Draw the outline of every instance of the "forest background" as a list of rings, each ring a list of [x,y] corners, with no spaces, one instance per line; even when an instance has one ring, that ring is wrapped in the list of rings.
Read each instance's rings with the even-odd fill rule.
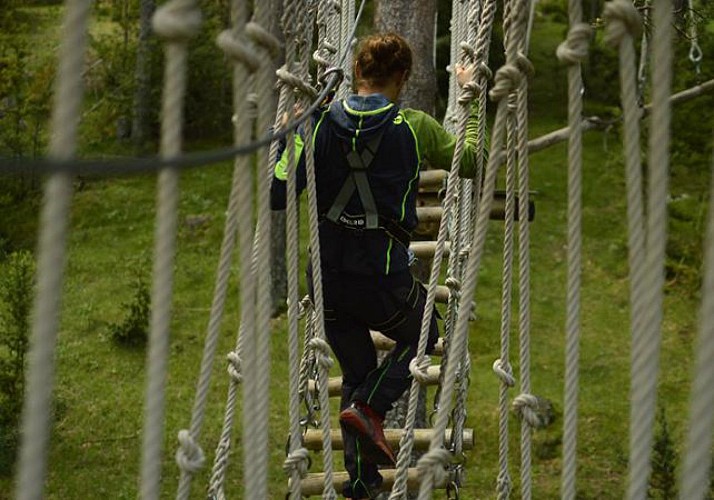
[[[144,380],[144,344],[150,307],[148,294],[154,214],[155,177],[141,176],[126,179],[76,179],[59,348],[47,498],[136,498]],[[585,69],[585,115],[597,115],[611,125],[585,135],[583,324],[578,498],[622,498],[626,481],[629,372],[627,245],[616,54],[603,43],[600,0],[583,0],[587,20],[597,28]],[[660,414],[651,497],[673,498],[685,426],[701,272],[703,233],[707,213],[714,119],[714,98],[710,94],[674,109],[664,336],[659,394]],[[87,91],[81,121],[79,156],[111,158],[150,154],[156,150],[163,53],[149,26],[154,0],[104,0],[95,2],[84,78]],[[177,430],[187,426],[217,262],[231,170],[229,163],[189,171],[183,175],[165,447],[164,492],[167,499],[175,489],[177,470],[172,458]],[[537,215],[533,225],[533,374],[535,392],[554,401],[556,423],[535,435],[534,498],[558,497],[561,445],[564,317],[566,172],[565,149],[561,143],[531,157]],[[0,500],[11,496],[34,276],[34,255],[43,178],[29,164],[23,175],[0,177]],[[63,7],[54,0],[0,0],[0,158],[30,160],[46,154],[53,80]],[[476,430],[476,448],[469,454],[463,498],[493,498],[497,473],[497,381],[489,369],[499,352],[501,249],[500,222],[491,226],[470,347],[473,361],[468,426]],[[451,2],[446,0],[370,0],[360,33],[392,28],[407,35],[415,47],[417,66],[407,89],[404,103],[444,116],[446,98]],[[231,144],[231,69],[214,43],[217,33],[229,23],[229,1],[203,0],[203,31],[191,44],[185,132],[188,151]],[[566,124],[566,72],[553,55],[568,30],[565,1],[543,0],[537,3],[530,54],[537,71],[530,83],[530,136],[536,137]],[[700,1],[691,17],[686,2],[675,2],[677,25],[674,91],[690,87],[714,76],[714,4]],[[287,431],[285,333],[280,280],[275,280],[276,312],[273,335],[271,498],[278,498],[286,490],[281,468]],[[211,450],[218,435],[227,376],[222,366],[217,369],[203,449]],[[230,351],[237,328],[237,287],[233,287],[221,348]],[[692,18],[696,24],[704,57],[698,68],[689,60]],[[511,474],[518,488],[517,422],[512,418]],[[240,498],[239,442],[228,489]],[[500,30],[496,31],[490,66],[495,69],[504,61]],[[203,475],[194,482],[197,496],[206,487]],[[280,246],[273,266],[280,277]],[[280,0],[271,0],[277,13]]]

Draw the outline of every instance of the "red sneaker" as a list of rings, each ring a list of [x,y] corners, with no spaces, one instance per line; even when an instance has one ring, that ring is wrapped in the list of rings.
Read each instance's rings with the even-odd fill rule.
[[[341,424],[344,425],[346,431],[357,438],[360,445],[362,456],[371,462],[380,465],[390,465],[394,466],[396,463],[395,456],[384,435],[382,425],[383,417],[379,416],[368,404],[359,401],[356,401],[340,413],[339,418]]]

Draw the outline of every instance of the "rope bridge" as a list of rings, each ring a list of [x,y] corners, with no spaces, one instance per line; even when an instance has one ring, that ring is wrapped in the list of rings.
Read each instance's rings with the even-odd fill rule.
[[[284,46],[267,29],[272,15],[265,2],[255,2],[252,14],[243,0],[231,1],[232,25],[216,41],[233,65],[234,148],[191,155],[182,154],[182,114],[186,83],[187,45],[200,29],[200,14],[195,0],[170,0],[155,13],[153,30],[165,41],[166,65],[163,95],[160,158],[111,163],[74,160],[90,4],[82,0],[67,0],[48,158],[37,165],[49,175],[45,188],[39,242],[38,283],[27,379],[16,496],[21,500],[41,499],[47,473],[54,363],[73,178],[77,173],[126,174],[150,170],[158,175],[150,342],[146,362],[145,424],[142,447],[141,498],[159,498],[178,200],[178,177],[180,169],[234,158],[233,177],[209,323],[189,428],[180,432],[176,459],[181,472],[176,498],[188,499],[193,475],[207,465],[201,435],[235,246],[240,258],[240,326],[235,349],[228,354],[230,379],[223,425],[207,489],[210,498],[223,498],[238,401],[241,396],[244,499],[268,499],[268,418],[270,358],[269,186],[279,138],[287,137],[289,164],[296,165],[293,132],[301,122],[310,136],[310,116],[331,92],[343,97],[350,89],[352,39],[366,2],[285,0],[283,11]],[[465,428],[470,358],[467,338],[489,222],[499,212],[504,226],[501,350],[492,367],[499,380],[499,470],[496,495],[501,500],[513,495],[509,464],[509,406],[520,418],[521,498],[531,499],[531,432],[543,423],[530,380],[530,350],[529,153],[568,137],[568,261],[562,498],[575,499],[579,373],[582,204],[582,135],[594,121],[583,121],[581,65],[587,57],[592,28],[582,22],[581,1],[569,0],[569,33],[556,54],[568,68],[568,128],[529,142],[527,102],[532,66],[527,57],[533,6],[526,0],[504,0],[505,63],[494,74],[488,64],[497,0],[453,0],[451,61],[473,66],[473,80],[460,90],[453,77],[445,126],[458,137],[450,172],[422,172],[422,190],[446,188],[441,208],[419,210],[420,221],[440,222],[434,242],[414,242],[413,252],[432,261],[425,309],[403,429],[386,430],[387,438],[400,447],[396,469],[386,472],[390,500],[417,493],[419,499],[431,498],[436,488],[446,488],[449,498],[458,498],[464,467],[462,456],[473,447],[473,430]],[[661,337],[671,105],[712,90],[713,81],[672,96],[672,7],[667,0],[651,1],[653,31],[646,40],[652,52],[652,104],[642,107],[643,58],[638,69],[633,39],[642,31],[642,17],[629,0],[611,0],[604,8],[608,40],[619,52],[627,185],[632,351],[630,441],[628,499],[646,499],[652,447]],[[312,268],[315,275],[314,302],[299,297],[299,244],[295,168],[289,169],[287,214],[289,409],[289,439],[285,467],[290,500],[314,494],[333,500],[342,475],[333,470],[333,449],[340,445],[338,432],[331,429],[330,395],[338,392],[340,382],[327,378],[332,362],[324,331],[312,142],[306,141],[307,197]],[[702,499],[709,485],[714,411],[714,211],[708,221],[697,358],[680,499]],[[470,106],[475,99],[479,104],[478,175],[474,181],[457,177]],[[436,301],[446,303],[445,333],[438,349],[440,363],[434,366],[425,354],[431,315]],[[437,384],[432,429],[415,430],[420,387]],[[519,375],[510,365],[511,296],[518,289]],[[646,114],[650,121],[647,179],[643,178],[638,125]],[[496,108],[488,155],[486,149],[485,114],[489,95]],[[324,472],[309,476],[309,449],[322,451]],[[277,73],[280,96],[274,100],[272,63],[282,53],[285,64]],[[496,193],[497,175],[505,167],[505,193]],[[18,172],[24,165],[1,163],[0,174]],[[698,64],[702,55],[694,32],[691,58]],[[415,469],[409,467],[415,447],[425,451]],[[276,130],[267,137],[255,138],[253,130]],[[391,347],[375,332],[375,344]],[[307,111],[295,117],[295,103]],[[446,258],[446,281],[439,284]],[[518,381],[518,396],[508,396]]]

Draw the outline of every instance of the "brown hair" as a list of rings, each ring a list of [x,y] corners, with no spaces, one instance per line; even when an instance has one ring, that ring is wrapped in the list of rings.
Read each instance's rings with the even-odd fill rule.
[[[412,51],[407,41],[401,36],[395,33],[387,33],[368,36],[361,41],[355,59],[355,70],[359,69],[358,83],[362,81],[372,85],[383,86],[397,73],[410,73],[412,66]]]

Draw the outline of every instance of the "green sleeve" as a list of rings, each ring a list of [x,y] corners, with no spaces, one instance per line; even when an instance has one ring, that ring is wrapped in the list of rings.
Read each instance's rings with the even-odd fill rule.
[[[403,109],[404,115],[412,128],[417,139],[420,157],[425,158],[436,168],[450,170],[456,141],[456,137],[448,132],[432,117],[423,111],[411,109]],[[471,113],[467,123],[464,150],[459,169],[459,174],[463,177],[473,178],[476,173],[476,161],[478,153],[477,140],[477,131],[478,127],[477,118],[478,105],[475,101],[471,106]]]

